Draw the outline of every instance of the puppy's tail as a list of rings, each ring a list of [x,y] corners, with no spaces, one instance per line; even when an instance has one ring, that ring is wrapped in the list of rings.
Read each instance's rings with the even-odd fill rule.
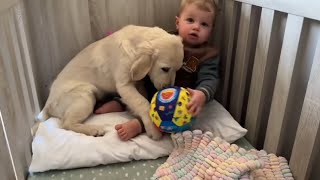
[[[34,125],[32,126],[31,131],[32,136],[34,137],[36,133],[41,122],[42,122],[48,119],[49,117],[49,115],[45,107],[35,118],[36,121]]]
[[[44,121],[48,119],[49,117],[49,115],[47,111],[47,108],[44,108],[36,117],[36,121]]]

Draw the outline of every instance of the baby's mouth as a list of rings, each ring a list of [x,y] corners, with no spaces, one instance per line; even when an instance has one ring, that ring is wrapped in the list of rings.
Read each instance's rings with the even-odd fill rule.
[[[199,36],[195,33],[191,33],[188,35],[194,38],[197,38]]]

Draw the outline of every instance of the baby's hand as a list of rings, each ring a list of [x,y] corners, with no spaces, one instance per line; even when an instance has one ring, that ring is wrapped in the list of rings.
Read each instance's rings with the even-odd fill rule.
[[[187,106],[188,111],[194,116],[197,116],[202,109],[205,103],[206,99],[206,98],[205,94],[201,91],[188,88],[188,90],[191,95],[191,99]]]

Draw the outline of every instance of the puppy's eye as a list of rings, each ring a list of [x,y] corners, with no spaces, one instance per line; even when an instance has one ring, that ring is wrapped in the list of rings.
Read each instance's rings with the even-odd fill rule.
[[[167,72],[169,72],[170,68],[168,67],[164,67],[160,69],[162,69],[162,71]]]

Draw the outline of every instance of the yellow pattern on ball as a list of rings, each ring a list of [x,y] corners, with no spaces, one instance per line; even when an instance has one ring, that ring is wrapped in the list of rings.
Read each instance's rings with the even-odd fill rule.
[[[192,115],[188,112],[187,108],[187,104],[188,104],[190,100],[190,95],[186,88],[181,87],[180,93],[178,99],[178,100],[174,114],[173,121],[177,126],[181,126],[185,124],[190,122],[192,117]]]
[[[161,123],[162,120],[161,119],[157,111],[155,110],[156,106],[156,98],[152,98],[150,106],[152,107],[150,107],[151,111],[150,109],[149,114],[151,118],[157,127],[159,127]],[[156,97],[157,97],[158,92],[153,96]]]

